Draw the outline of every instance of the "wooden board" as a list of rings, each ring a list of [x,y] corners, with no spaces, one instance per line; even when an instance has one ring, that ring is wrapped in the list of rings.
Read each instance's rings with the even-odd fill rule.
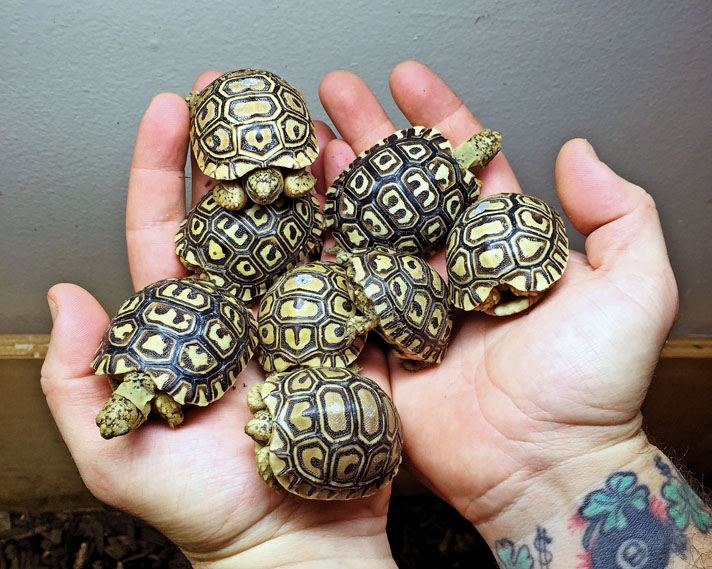
[[[46,356],[50,336],[47,334],[4,334],[0,336],[0,359],[42,359]]]
[[[46,356],[50,336],[46,334],[0,334],[0,359],[42,359]],[[712,336],[676,336],[668,339],[661,354],[661,358],[665,359],[670,358],[674,359],[683,358],[712,358]]]

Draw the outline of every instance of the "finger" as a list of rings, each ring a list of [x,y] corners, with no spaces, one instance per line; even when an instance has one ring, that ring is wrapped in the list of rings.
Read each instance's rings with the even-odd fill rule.
[[[191,148],[189,149],[191,164],[191,207],[195,206],[199,200],[203,197],[216,182],[216,180],[202,173],[196,161]],[[192,90],[197,91],[201,91],[213,81],[222,75],[222,71],[210,70],[204,72],[198,77],[193,85]]]
[[[356,158],[356,154],[349,144],[343,140],[339,139],[335,139],[329,143],[324,151],[324,176],[328,186],[332,184],[336,177],[340,175],[349,164]]]
[[[391,74],[389,83],[394,100],[407,119],[414,125],[420,125],[439,130],[456,146],[483,129],[482,125],[449,86],[433,71],[428,67],[415,61],[405,61],[394,68]],[[482,196],[503,192],[521,192],[518,182],[504,155],[500,152],[487,167],[476,174],[483,182]]]
[[[324,177],[327,187],[331,185],[337,176],[341,174],[348,164],[352,162],[356,156],[350,145],[342,139],[334,138],[321,153],[323,160]],[[324,238],[322,250],[322,260],[334,261],[334,257],[326,252],[335,245],[335,241],[331,232],[327,232]],[[322,202],[325,200],[324,196],[318,195]]]
[[[374,338],[375,332],[371,331],[366,345],[359,355],[357,362],[360,368],[358,374],[374,381],[392,398],[392,392],[390,382],[390,377],[388,371],[388,353],[389,349],[380,338]]]
[[[670,307],[670,320],[676,310],[676,288],[655,204],[651,196],[641,188],[620,177],[598,158],[588,142],[582,139],[576,139],[566,143],[560,151],[556,164],[556,184],[560,202],[566,214],[578,231],[587,237],[585,246],[589,264],[595,269],[602,269],[623,288],[642,303],[646,292],[673,296],[654,300]]]
[[[155,96],[142,118],[138,131],[130,174],[126,216],[126,235],[130,270],[134,286],[137,290],[159,279],[189,274],[175,255],[173,238],[185,216],[185,178],[184,171],[187,148],[188,110],[184,100],[176,94],[166,93]]]
[[[319,87],[319,95],[323,106],[341,136],[352,148],[355,154],[359,154],[395,131],[395,127],[388,117],[373,93],[362,79],[353,73],[343,70],[332,72],[325,76]]]
[[[323,203],[323,196],[332,179],[325,177],[325,151],[330,142],[336,138],[330,127],[321,121],[314,121],[315,128],[320,151],[318,156],[310,168],[312,173],[316,178],[316,191],[321,203]]]
[[[438,129],[455,145],[459,144],[484,128],[462,101],[443,80],[429,67],[414,61],[405,61],[394,68],[389,79],[389,84],[394,100],[407,119],[414,125],[421,125]]]
[[[99,451],[103,441],[95,424],[96,414],[110,395],[111,391],[105,376],[96,376],[90,366],[95,350],[108,326],[109,318],[97,301],[87,292],[78,286],[70,284],[59,284],[49,289],[48,298],[54,321],[49,347],[42,370],[41,383],[49,408],[68,447],[78,464],[84,463],[82,459]]]

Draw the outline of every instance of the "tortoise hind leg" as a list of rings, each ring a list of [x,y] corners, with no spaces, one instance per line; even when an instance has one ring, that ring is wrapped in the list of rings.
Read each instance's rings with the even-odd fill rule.
[[[140,372],[130,372],[124,376],[124,380],[119,384],[96,417],[96,423],[103,438],[108,439],[126,434],[137,428],[146,420],[151,408],[151,401],[154,397],[155,391],[155,384],[148,374]]]

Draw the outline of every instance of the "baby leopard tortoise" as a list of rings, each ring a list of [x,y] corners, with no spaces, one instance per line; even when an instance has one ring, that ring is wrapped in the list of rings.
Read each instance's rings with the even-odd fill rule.
[[[283,371],[295,366],[330,367],[346,367],[353,363],[364,346],[368,331],[377,324],[377,320],[360,313],[345,269],[333,262],[316,261],[295,268],[281,276],[267,292],[260,302],[258,313],[258,360],[266,372]]]
[[[521,312],[542,298],[545,291],[562,276],[568,261],[568,240],[561,215],[539,198],[515,193],[492,195],[468,207],[450,233],[447,242],[447,268],[451,301],[456,307],[466,310],[479,310],[491,315],[504,316]]]
[[[501,149],[501,136],[494,131],[484,130],[454,149],[446,138],[436,130],[418,126],[398,131],[362,153],[339,175],[327,191],[324,212],[337,244],[346,250],[367,249],[379,244],[404,252],[429,256],[443,247],[448,232],[465,207],[479,196],[480,183],[469,170],[484,167]]]
[[[207,193],[190,212],[175,237],[176,251],[184,265],[247,303],[262,296],[278,277],[301,262],[307,255],[315,253],[321,249],[324,222],[317,199],[310,195],[292,199],[281,197],[267,205],[253,204],[239,211],[227,210],[216,202],[212,193]]]
[[[271,487],[288,491],[305,498],[325,500],[345,500],[371,495],[388,484],[397,473],[401,460],[403,437],[399,416],[390,398],[376,383],[346,368],[302,368],[269,376],[266,381],[253,387],[248,394],[248,406],[254,415],[244,429],[255,441],[258,472]]]
[[[314,186],[316,178],[304,169],[313,163],[319,151],[315,130],[303,96],[300,91],[280,77],[270,72],[253,69],[241,69],[224,74],[200,91],[193,91],[186,98],[190,108],[190,132],[191,144],[198,167],[204,174],[220,181],[214,188],[215,199],[221,206],[231,209],[240,209],[245,206],[248,197],[258,204],[272,203],[282,192],[290,198],[307,194]]]
[[[213,283],[190,278],[161,280],[141,290],[124,302],[112,320],[97,350],[92,366],[97,374],[108,374],[114,391],[97,416],[97,424],[104,439],[125,434],[141,425],[152,409],[174,428],[183,422],[182,404],[204,406],[222,397],[251,358],[256,345],[256,324],[251,312],[237,298],[222,295]]]
[[[379,246],[372,249],[345,251],[337,246],[329,250],[346,269],[354,289],[354,296],[359,307],[366,315],[374,314],[379,324],[373,329],[394,348],[395,355],[401,359],[403,368],[413,371],[442,360],[447,352],[453,325],[453,316],[446,282],[424,259]]]

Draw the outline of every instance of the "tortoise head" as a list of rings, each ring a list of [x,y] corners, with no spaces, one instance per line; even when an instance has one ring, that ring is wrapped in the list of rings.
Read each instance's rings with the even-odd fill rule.
[[[282,174],[278,169],[269,167],[255,170],[246,176],[244,186],[249,197],[256,203],[260,205],[266,205],[276,200],[282,192],[284,185],[284,179]]]
[[[268,410],[263,409],[255,412],[253,418],[249,420],[245,427],[245,433],[254,439],[258,443],[262,445],[269,445],[272,435],[273,422],[272,417]]]

